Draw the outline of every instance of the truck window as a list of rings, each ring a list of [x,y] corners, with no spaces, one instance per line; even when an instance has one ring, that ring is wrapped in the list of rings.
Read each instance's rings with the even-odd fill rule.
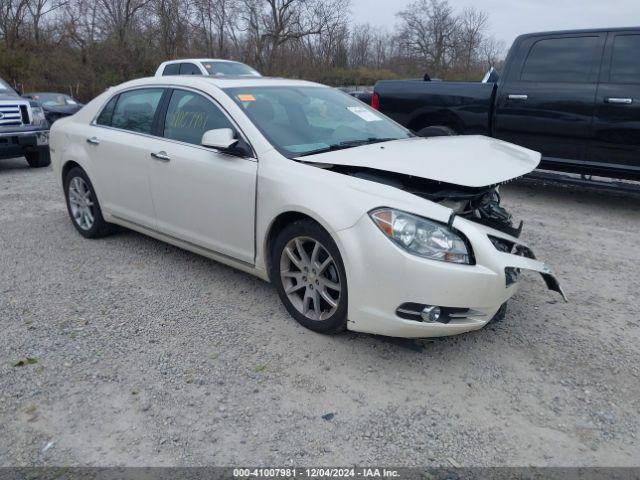
[[[178,63],[172,63],[174,64],[169,64],[165,66],[163,73],[163,76],[178,75],[179,73],[180,68],[180,64]]]
[[[640,84],[640,60],[639,56],[640,48],[640,35],[619,35],[615,37],[610,72],[610,83],[631,83]]]
[[[180,75],[200,75],[202,74],[200,70],[197,66],[192,63],[184,63],[180,64]]]
[[[574,37],[543,39],[536,42],[530,50],[521,73],[521,81],[546,82],[570,82],[589,83],[592,70],[597,63],[593,61],[599,53],[600,38],[595,36],[587,37]]]

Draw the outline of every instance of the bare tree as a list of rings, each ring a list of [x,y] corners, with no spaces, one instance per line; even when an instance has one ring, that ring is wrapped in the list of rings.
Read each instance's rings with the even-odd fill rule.
[[[427,68],[431,69],[434,74],[438,75],[445,71],[449,65],[453,56],[453,52],[458,25],[458,20],[454,13],[452,8],[446,1],[436,0],[416,0],[404,10],[398,13],[401,23],[401,31],[400,36],[405,47],[409,53],[423,60]]]
[[[23,32],[22,27],[25,21],[25,17],[28,9],[28,0],[0,0],[0,32],[7,48],[11,49],[15,47],[20,39],[21,33]]]
[[[486,37],[484,40],[480,48],[481,53],[480,54],[484,65],[487,69],[491,67],[499,68],[502,61],[503,61],[506,49],[505,43],[501,40],[497,40],[493,37]]]
[[[373,41],[373,30],[370,24],[362,24],[360,25],[356,25],[351,32],[349,55],[350,61],[350,65],[356,67],[365,66],[371,61],[371,49]]]
[[[54,12],[68,4],[68,0],[27,0],[27,9],[34,40],[36,46],[40,45],[41,41],[41,28],[42,30],[44,20]]]
[[[504,44],[488,36],[488,16],[472,8],[456,13],[446,0],[416,0],[398,15],[398,35],[370,25],[350,25],[349,0],[0,0],[0,70],[5,77],[35,89],[73,91],[85,101],[106,87],[137,76],[152,74],[160,61],[181,56],[214,56],[245,61],[267,74],[305,78],[335,85],[373,84],[379,79],[412,76],[428,71],[443,78],[472,78],[489,65],[497,65],[505,49]]]
[[[483,43],[486,30],[488,26],[488,14],[473,7],[465,8],[459,18],[457,39],[458,59],[465,71],[471,70],[473,64],[479,57],[481,47]]]

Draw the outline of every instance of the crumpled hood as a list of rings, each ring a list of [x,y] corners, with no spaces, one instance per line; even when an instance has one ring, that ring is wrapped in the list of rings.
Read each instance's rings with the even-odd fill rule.
[[[42,108],[47,112],[62,114],[71,115],[80,110],[83,107],[80,105],[67,105],[63,106],[53,105],[42,105]]]
[[[414,176],[461,186],[480,187],[496,184],[525,175],[537,167],[541,158],[540,153],[502,141],[483,136],[447,136],[449,137],[412,138],[357,147],[314,155],[300,157],[299,161],[317,164],[339,165],[370,168]]]

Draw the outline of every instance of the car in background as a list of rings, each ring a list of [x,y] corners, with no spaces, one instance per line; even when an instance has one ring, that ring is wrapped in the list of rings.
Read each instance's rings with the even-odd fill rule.
[[[83,105],[69,95],[61,93],[47,92],[38,92],[25,94],[22,97],[39,102],[50,125],[60,118],[72,115],[81,109]]]
[[[640,180],[640,28],[628,28],[562,31],[525,34],[516,39],[507,57],[500,76],[490,71],[484,82],[461,82],[409,80],[380,81],[375,86],[371,105],[421,136],[449,134],[490,136],[541,152],[542,156],[540,168],[583,174]]]
[[[20,157],[24,156],[31,168],[45,167],[50,164],[49,141],[49,125],[40,104],[34,100],[23,98],[7,83],[0,78],[0,159]]]
[[[188,75],[230,76],[253,77],[261,77],[260,73],[251,67],[245,64],[240,62],[221,59],[182,59],[163,62],[156,71],[155,76]]]
[[[135,80],[113,88],[93,100],[80,113],[56,122],[52,128],[51,145],[54,173],[64,193],[71,222],[83,237],[94,238],[108,234],[116,223],[234,267],[274,283],[287,310],[302,325],[317,332],[332,333],[346,329],[402,337],[444,336],[479,329],[504,312],[504,305],[517,289],[521,269],[540,272],[549,289],[563,293],[551,271],[517,238],[522,228],[514,226],[511,215],[501,206],[498,185],[534,170],[541,156],[537,152],[486,137],[421,138],[344,92],[311,82],[263,77],[247,78],[178,76]]]

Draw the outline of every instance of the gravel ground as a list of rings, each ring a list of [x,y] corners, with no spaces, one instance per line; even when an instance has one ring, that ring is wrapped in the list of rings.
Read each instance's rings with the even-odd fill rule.
[[[564,305],[534,274],[524,279],[522,291],[510,302],[507,318],[480,331],[448,339],[408,341],[349,333],[327,338],[301,328],[287,315],[273,287],[246,274],[127,230],[97,242],[80,238],[68,219],[61,194],[50,169],[29,170],[21,159],[0,162],[0,319],[2,330],[0,357],[0,466],[59,465],[342,465],[351,464],[496,466],[556,465],[640,466],[640,235],[640,198],[584,189],[516,183],[503,187],[504,204],[525,222],[524,239],[556,270],[571,301]]]

